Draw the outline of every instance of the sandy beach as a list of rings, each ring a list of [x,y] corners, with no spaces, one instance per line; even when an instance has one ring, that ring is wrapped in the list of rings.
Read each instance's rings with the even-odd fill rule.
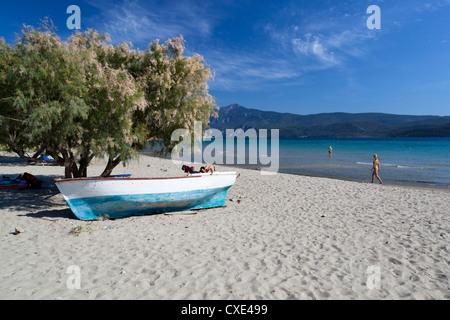
[[[450,223],[449,208],[450,194],[448,190],[410,188],[283,174],[264,176],[257,170],[235,169],[242,175],[228,193],[226,207],[198,211],[189,215],[152,215],[113,220],[82,221],[75,218],[53,182],[54,178],[63,177],[64,167],[29,164],[3,152],[0,161],[0,174],[12,177],[28,172],[44,181],[44,188],[36,190],[0,190],[0,299],[221,299],[260,299],[264,300],[311,299],[450,299],[450,257],[449,253]],[[125,167],[118,165],[113,174],[129,173],[136,177],[179,176],[183,174],[178,166],[165,159],[142,156]],[[70,288],[71,266],[79,267],[80,288]],[[99,161],[89,167],[88,176],[95,176],[102,172],[104,165]],[[218,171],[227,171],[231,169],[217,166]],[[16,235],[15,228],[24,231]]]

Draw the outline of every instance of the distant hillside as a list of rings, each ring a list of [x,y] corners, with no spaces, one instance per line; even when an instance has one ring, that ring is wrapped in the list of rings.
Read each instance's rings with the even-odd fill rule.
[[[343,113],[326,113],[307,115],[301,115],[286,113],[280,113],[246,108],[237,104],[233,104],[219,109],[217,118],[211,118],[209,126],[220,130],[241,128],[245,130],[250,128],[259,129],[280,129],[280,137],[285,138],[318,137],[450,137],[450,117],[400,115],[377,113],[361,113],[357,114]]]

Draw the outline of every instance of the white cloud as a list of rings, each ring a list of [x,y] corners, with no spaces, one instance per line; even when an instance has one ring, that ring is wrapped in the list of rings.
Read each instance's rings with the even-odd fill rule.
[[[146,2],[134,0],[124,0],[119,3],[113,3],[101,1],[92,2],[91,4],[101,10],[99,15],[93,18],[90,24],[95,26],[99,30],[110,34],[113,42],[130,41],[136,44],[145,46],[151,41],[157,38],[164,41],[171,37],[175,37],[181,34],[186,37],[206,37],[211,34],[212,26],[212,21],[209,15],[204,14],[204,9],[200,8],[193,2],[184,2],[175,4],[171,3],[147,4]]]
[[[286,60],[259,53],[231,52],[223,51],[210,51],[205,57],[208,62],[214,70],[216,75],[214,81],[211,85],[212,88],[228,91],[237,89],[256,90],[269,85],[275,81],[280,82],[293,79],[300,76],[301,72],[295,68]]]
[[[330,51],[324,44],[320,38],[320,36],[312,36],[311,34],[307,34],[304,39],[294,38],[292,41],[293,50],[297,55],[315,59],[324,64],[329,65],[335,65],[339,63],[335,57],[334,52]]]
[[[368,51],[368,40],[376,39],[377,33],[367,29],[366,24],[367,16],[365,10],[359,10],[352,7],[346,7],[343,3],[343,6],[338,5],[317,11],[305,12],[293,20],[290,24],[286,23],[282,20],[277,25],[275,22],[267,23],[264,30],[271,40],[276,42],[287,58],[297,63],[302,71],[309,71],[320,70],[338,67],[345,65],[355,59],[364,59]],[[295,59],[290,58],[294,53]]]
[[[301,81],[308,72],[319,70],[344,67],[350,67],[352,62],[370,57],[373,41],[389,32],[388,22],[397,19],[402,23],[421,18],[418,13],[432,10],[436,7],[450,4],[450,0],[440,0],[424,2],[415,0],[413,9],[403,3],[389,4],[381,3],[383,22],[382,33],[367,29],[366,24],[367,15],[365,9],[368,5],[365,1],[336,3],[327,8],[308,2],[300,4],[291,1],[289,5],[279,7],[279,11],[255,20],[249,20],[249,25],[253,24],[253,35],[246,29],[248,35],[262,41],[258,44],[250,38],[248,42],[237,36],[235,41],[231,33],[230,40],[225,40],[226,28],[239,8],[246,5],[236,1],[237,9],[233,11],[229,3],[205,2],[197,3],[193,0],[184,1],[151,3],[137,0],[123,0],[114,3],[104,0],[92,0],[90,4],[99,9],[100,13],[90,21],[90,25],[102,32],[110,33],[114,42],[129,41],[142,49],[151,41],[157,38],[162,40],[182,34],[187,41],[187,55],[192,51],[199,52],[215,71],[215,80],[211,84],[212,88],[225,90],[244,89],[251,90],[268,87],[273,83],[281,84]]]

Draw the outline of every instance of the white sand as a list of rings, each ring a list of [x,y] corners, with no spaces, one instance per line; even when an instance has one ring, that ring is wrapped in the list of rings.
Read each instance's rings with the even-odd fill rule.
[[[26,172],[31,173],[52,186],[38,190],[0,190],[0,299],[315,299],[450,299],[450,265],[449,244],[450,234],[450,191],[374,185],[328,179],[281,174],[262,177],[258,171],[239,169],[241,176],[228,193],[226,207],[200,211],[194,215],[153,215],[113,220],[86,222],[75,218],[52,182],[54,177],[62,177],[64,170],[60,167],[13,163],[14,158],[3,156],[0,160],[0,174],[13,176]],[[125,167],[117,167],[113,174],[130,173],[137,177],[178,176],[183,172],[167,160],[145,157]],[[73,264],[81,269],[81,289],[69,289],[66,282],[74,277],[66,271]],[[89,167],[89,176],[101,173],[103,164]],[[370,267],[379,273],[379,283],[376,272],[371,278],[376,281],[367,283]],[[70,233],[78,227],[82,228],[78,236]],[[25,232],[15,235],[14,231],[17,226]]]

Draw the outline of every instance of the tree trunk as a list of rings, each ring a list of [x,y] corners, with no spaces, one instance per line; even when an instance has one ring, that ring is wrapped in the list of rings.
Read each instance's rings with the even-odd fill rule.
[[[11,149],[14,152],[22,159],[27,160],[30,162],[43,163],[47,162],[46,161],[42,159],[38,159],[41,154],[45,151],[46,147],[47,146],[42,146],[38,149],[37,149],[32,157],[29,157],[22,148],[18,146],[16,142],[15,135],[9,134],[10,141],[9,141],[8,145]],[[59,162],[59,165],[61,165],[61,162]]]
[[[87,167],[80,163],[80,166],[77,166],[76,162],[74,160],[70,159],[64,162],[65,168],[65,179],[86,177],[87,171]]]
[[[72,178],[73,177],[72,172],[72,163],[70,161],[66,161],[64,162],[65,170],[65,178],[68,179]]]
[[[93,154],[87,157],[82,155],[78,165],[74,158],[73,154],[65,150],[60,150],[62,158],[58,157],[61,162],[64,158],[65,174],[66,179],[72,178],[76,178],[87,177],[87,169],[94,156]]]
[[[113,170],[121,161],[121,160],[120,156],[113,160],[113,158],[109,157],[107,165],[101,175],[101,177],[109,177],[111,174]]]
[[[32,159],[33,159],[37,160],[42,153],[43,153],[46,148],[47,147],[43,146],[39,149],[38,149],[32,157]]]
[[[82,177],[81,173],[76,163],[74,161],[72,164],[72,174],[74,178],[78,178]]]
[[[76,177],[87,177],[87,170],[88,162],[85,158],[81,158],[80,160],[78,169],[76,171]]]

